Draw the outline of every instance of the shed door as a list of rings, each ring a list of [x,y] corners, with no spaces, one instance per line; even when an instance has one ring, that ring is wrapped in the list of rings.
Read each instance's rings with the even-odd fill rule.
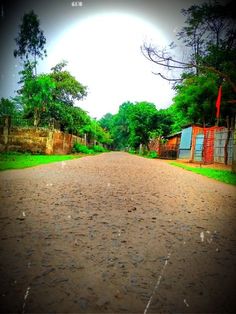
[[[202,161],[202,154],[203,146],[204,138],[204,134],[197,134],[196,139],[195,149],[194,156],[194,160],[197,161]]]

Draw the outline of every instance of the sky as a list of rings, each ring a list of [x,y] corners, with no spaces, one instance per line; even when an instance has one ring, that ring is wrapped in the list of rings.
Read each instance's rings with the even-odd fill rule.
[[[38,73],[48,73],[52,67],[62,60],[68,60],[67,68],[76,79],[88,88],[88,94],[86,98],[76,104],[88,112],[91,117],[99,119],[108,112],[113,114],[117,113],[120,105],[127,101],[135,102],[146,101],[156,104],[157,109],[169,107],[175,94],[171,84],[151,72],[160,72],[156,65],[146,59],[142,54],[140,48],[143,42],[150,42],[160,47],[167,47],[173,41],[177,41],[176,34],[184,24],[184,18],[181,12],[181,8],[187,8],[193,4],[200,4],[203,0],[85,0],[81,1],[65,0],[27,0],[16,1],[10,0],[0,0],[0,40],[1,44],[0,55],[0,97],[13,97],[18,87],[19,76],[18,72],[23,68],[19,59],[14,58],[13,52],[16,47],[14,40],[17,36],[23,15],[33,9],[40,19],[40,26],[46,38],[47,57],[39,61]],[[186,54],[186,49],[181,45],[177,55],[181,60]]]

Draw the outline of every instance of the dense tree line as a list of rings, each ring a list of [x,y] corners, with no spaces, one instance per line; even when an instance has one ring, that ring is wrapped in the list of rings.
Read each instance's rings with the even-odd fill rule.
[[[147,145],[151,138],[159,137],[164,135],[168,135],[171,131],[171,126],[173,123],[172,116],[169,110],[160,109],[162,110],[157,110],[155,105],[153,103],[143,102],[135,102],[137,103],[126,102],[121,105],[117,114],[113,115],[109,113],[103,117],[99,120],[101,126],[109,131],[113,139],[113,145],[115,149],[123,149],[132,148],[137,149],[140,144]]]

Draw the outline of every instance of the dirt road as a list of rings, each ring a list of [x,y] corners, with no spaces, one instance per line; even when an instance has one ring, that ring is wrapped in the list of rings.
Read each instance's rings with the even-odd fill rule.
[[[162,160],[152,160],[117,152],[21,170],[6,171],[0,174],[1,193],[0,229],[1,235],[0,258],[0,301],[2,313],[180,313],[236,313],[236,300],[235,296],[236,278],[236,188],[169,165]]]

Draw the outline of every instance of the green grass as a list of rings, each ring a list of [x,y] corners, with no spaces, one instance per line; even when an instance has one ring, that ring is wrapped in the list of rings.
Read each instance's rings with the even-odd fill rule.
[[[80,156],[82,155],[35,155],[24,153],[19,153],[13,152],[15,153],[1,153],[0,156],[0,171],[4,170],[13,169],[19,169],[36,166],[38,165],[50,163],[54,162],[58,162],[66,160],[69,160],[82,157]]]
[[[236,185],[236,174],[233,173],[229,170],[221,170],[209,168],[196,168],[179,163],[175,162],[170,162],[169,164],[176,166],[177,166],[186,170],[191,171],[198,174],[209,177],[210,178],[226,183],[234,185]]]

